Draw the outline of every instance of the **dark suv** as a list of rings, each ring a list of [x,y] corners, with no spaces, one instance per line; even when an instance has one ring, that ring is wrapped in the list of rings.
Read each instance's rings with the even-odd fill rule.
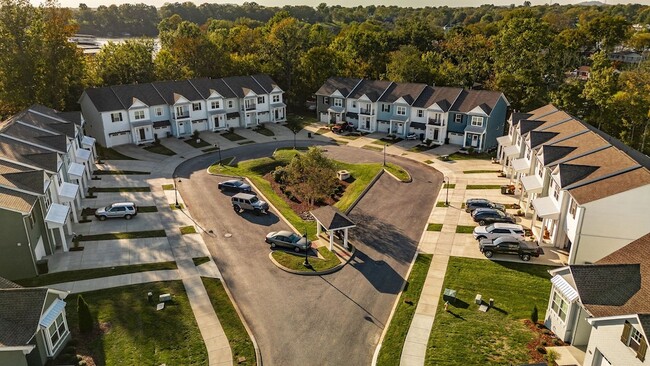
[[[480,241],[479,246],[480,251],[488,258],[490,258],[495,254],[503,254],[518,255],[524,261],[530,261],[531,256],[538,257],[544,253],[542,248],[533,243],[527,242],[519,238],[508,236],[504,236],[493,240],[489,239],[484,239]]]
[[[485,225],[495,223],[510,223],[515,224],[516,220],[513,216],[505,213],[499,210],[486,208],[479,208],[472,211],[471,215],[474,221],[478,223],[482,226]]]
[[[500,211],[505,212],[505,206],[501,204],[494,203],[486,199],[476,198],[466,200],[466,212],[471,212],[478,208],[487,208],[496,209]]]

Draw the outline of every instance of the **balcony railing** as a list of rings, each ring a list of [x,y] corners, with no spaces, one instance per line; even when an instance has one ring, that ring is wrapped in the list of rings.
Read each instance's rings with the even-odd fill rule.
[[[245,105],[243,110],[247,111],[251,110],[255,110],[256,108],[256,104],[248,104],[250,105]]]
[[[369,108],[360,108],[360,114],[368,115],[372,115],[374,114],[374,110]]]
[[[428,124],[438,126],[444,126],[445,124],[445,120],[441,119],[433,118],[429,118]]]
[[[180,114],[172,113],[172,118],[177,119],[181,119],[190,118],[189,110],[187,110]]]

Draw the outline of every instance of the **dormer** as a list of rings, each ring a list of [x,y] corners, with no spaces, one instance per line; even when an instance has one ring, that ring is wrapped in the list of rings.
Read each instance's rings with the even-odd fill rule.
[[[473,115],[478,115],[486,117],[490,116],[489,115],[489,111],[485,110],[484,107],[480,106],[477,106],[471,110],[468,114]]]
[[[345,98],[345,96],[344,95],[339,92],[341,91],[336,90],[329,96],[332,98]]]
[[[396,104],[400,104],[411,105],[402,97],[399,98],[392,103]]]

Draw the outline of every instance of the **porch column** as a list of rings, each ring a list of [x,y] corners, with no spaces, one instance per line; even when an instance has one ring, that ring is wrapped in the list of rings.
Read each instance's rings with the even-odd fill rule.
[[[545,217],[542,221],[540,229],[538,235],[538,243],[540,246],[543,242],[543,233],[546,221]]]
[[[317,221],[317,236],[320,236],[321,232],[321,226],[320,222]]]
[[[90,171],[92,168],[89,162],[87,161],[83,163],[84,167],[84,174],[89,181],[90,179]]]
[[[62,241],[62,248],[64,252],[66,252],[68,251],[68,247],[64,231],[63,226],[60,226],[59,229],[60,236]]]
[[[77,216],[76,209],[74,202],[75,201],[71,201],[70,203],[69,201],[69,206],[71,209],[72,214],[72,218],[73,218],[75,223],[78,223],[79,221]],[[68,227],[71,231],[71,227],[70,225]],[[69,225],[69,220],[68,223]]]
[[[76,194],[75,199],[76,205],[73,204],[73,206],[81,208],[82,207],[81,202],[81,192],[83,192],[84,191],[80,191]]]
[[[83,176],[78,179],[77,180],[79,187],[80,194],[84,192],[85,192],[83,178]]]
[[[329,232],[329,250],[332,251],[333,249],[333,232],[331,229]]]
[[[528,195],[528,199],[525,202],[524,216],[525,218],[527,214],[529,209],[530,203],[534,198],[537,195],[534,193],[532,193]]]
[[[69,217],[66,217],[66,225],[68,229],[68,230],[71,234],[73,232],[72,229],[71,221]]]
[[[348,228],[345,228],[344,231],[344,245],[345,249],[349,249],[348,244]]]

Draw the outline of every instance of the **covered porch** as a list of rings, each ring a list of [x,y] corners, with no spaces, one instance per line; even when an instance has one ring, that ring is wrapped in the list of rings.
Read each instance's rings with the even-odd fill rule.
[[[72,234],[72,230],[70,220],[68,220],[70,210],[70,206],[62,204],[52,203],[48,210],[45,218],[45,222],[55,241],[57,241],[56,237],[58,235],[63,251],[66,252],[69,250],[64,227],[66,226],[71,236]]]
[[[339,122],[343,121],[343,117],[345,114],[345,109],[342,107],[334,106],[330,106],[327,110],[326,118],[325,122],[329,124],[335,124]]]
[[[342,231],[343,231],[343,246],[347,249],[349,249],[348,240],[348,233],[350,228],[356,227],[356,224],[348,217],[333,206],[322,206],[310,212],[311,216],[317,221],[317,235],[320,236],[323,228],[328,235],[329,239],[329,244],[328,248],[331,252],[333,250],[334,236]]]

